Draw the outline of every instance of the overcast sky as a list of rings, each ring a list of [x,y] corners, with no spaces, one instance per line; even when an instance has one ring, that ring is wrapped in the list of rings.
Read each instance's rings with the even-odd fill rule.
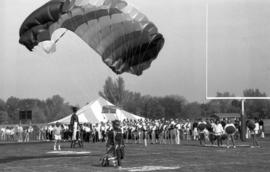
[[[41,52],[31,53],[23,46],[18,43],[20,26],[25,18],[34,10],[46,2],[48,0],[18,0],[14,1],[2,0],[0,8],[1,36],[0,46],[1,50],[0,61],[0,98],[5,100],[11,96],[22,98],[34,98],[45,99],[59,93],[69,103],[82,105],[98,97],[98,91],[102,90],[105,79],[109,76],[116,78],[117,76],[102,62],[101,57],[97,54],[75,35],[70,33],[66,34],[57,45],[57,52],[49,56]],[[134,76],[130,74],[123,74],[127,89],[145,94],[149,94],[153,96],[161,96],[175,94],[185,96],[187,100],[203,102],[206,95],[205,86],[206,18],[206,0],[127,0],[147,15],[149,19],[155,23],[165,38],[165,45],[158,57],[152,64],[151,68],[145,71],[142,76]],[[270,3],[266,0],[209,0],[209,81],[208,96],[214,96],[217,91],[229,91],[237,95],[242,95],[242,90],[246,88],[258,88],[269,94],[270,72],[269,46],[270,42]]]

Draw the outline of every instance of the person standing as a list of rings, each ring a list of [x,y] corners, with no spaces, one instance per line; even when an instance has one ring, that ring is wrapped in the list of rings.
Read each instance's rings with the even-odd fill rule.
[[[260,132],[259,133],[261,134],[261,138],[265,138],[264,129],[264,122],[261,118],[259,121],[259,130]]]
[[[198,123],[199,138],[200,145],[206,146],[205,145],[205,137],[206,123],[205,121],[201,119]]]
[[[58,150],[57,149],[57,147],[60,152],[61,149],[60,143],[62,138],[61,136],[62,132],[62,127],[59,122],[57,122],[53,130],[54,138],[55,141],[54,146],[54,151]]]
[[[54,126],[53,125],[49,125],[48,128],[48,135],[50,142],[53,138],[53,133],[52,135]]]
[[[235,143],[235,141],[234,136],[236,132],[236,128],[232,121],[231,120],[225,125],[224,129],[228,137],[227,138],[227,148],[229,148],[229,139],[231,139],[233,146],[233,148],[236,148]]]
[[[30,140],[30,133],[34,132],[33,131],[33,127],[31,126],[31,122],[29,125],[25,130],[25,142],[29,142]]]
[[[147,147],[147,125],[144,121],[142,128],[143,134],[144,146]]]
[[[170,144],[175,144],[176,130],[176,125],[175,127],[176,124],[174,120],[172,118],[169,126],[169,132]]]
[[[33,134],[34,128],[32,126],[31,121],[28,128],[28,131],[29,135],[28,142],[31,140],[33,140]]]
[[[252,143],[251,148],[258,147],[260,147],[256,137],[257,133],[258,135],[259,125],[257,119],[255,119],[255,122],[251,120],[248,120],[247,123],[247,127],[249,128],[252,141]]]
[[[75,147],[75,145],[77,138],[77,132],[79,123],[79,119],[76,113],[77,113],[78,108],[76,107],[72,107],[72,111],[73,111],[70,122],[70,126],[72,133],[72,134],[71,148],[73,148]]]
[[[101,121],[100,126],[101,140],[101,142],[105,142],[106,134],[105,124],[102,122]]]
[[[180,144],[181,140],[180,142],[180,134],[181,126],[180,121],[177,120],[176,129],[176,144]]]
[[[187,119],[186,122],[185,126],[186,132],[186,140],[191,140],[192,131],[191,130],[191,123],[189,119]]]
[[[240,122],[237,118],[234,123],[234,124],[236,128],[236,132],[234,136],[237,141],[240,137],[241,129]]]
[[[198,140],[198,122],[196,121],[194,121],[192,126],[193,132],[193,140]]]
[[[218,148],[221,144],[222,146],[222,138],[221,137],[224,132],[222,125],[219,120],[217,120],[216,125],[215,129],[214,127],[214,131],[217,141]]]
[[[23,128],[21,124],[22,123],[20,123],[17,128],[18,136],[18,142],[23,142]]]

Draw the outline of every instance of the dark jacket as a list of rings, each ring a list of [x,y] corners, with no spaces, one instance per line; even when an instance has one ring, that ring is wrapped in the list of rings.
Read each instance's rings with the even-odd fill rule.
[[[76,114],[72,114],[70,122],[70,126],[71,130],[73,130],[74,122],[77,122],[79,126],[79,120],[77,115]]]

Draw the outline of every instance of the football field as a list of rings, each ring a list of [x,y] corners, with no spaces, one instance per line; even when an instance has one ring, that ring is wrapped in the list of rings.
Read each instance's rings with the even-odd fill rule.
[[[224,147],[220,148],[212,146],[200,147],[197,141],[185,141],[181,142],[181,145],[169,145],[151,144],[147,147],[137,144],[126,144],[126,156],[123,162],[122,168],[106,167],[101,167],[99,163],[99,158],[105,153],[105,145],[102,143],[85,143],[84,148],[79,148],[71,149],[69,143],[62,143],[62,151],[58,152],[52,151],[53,143],[45,143],[11,144],[0,144],[0,171],[15,172],[29,172],[33,171],[42,172],[69,172],[74,171],[91,172],[132,171],[181,171],[185,172],[198,171],[212,172],[233,171],[241,172],[254,171],[262,171],[264,172],[270,169],[270,139],[258,140],[262,147],[260,148],[251,148],[247,146],[250,142],[238,143],[239,145],[236,149],[230,148],[228,149]]]

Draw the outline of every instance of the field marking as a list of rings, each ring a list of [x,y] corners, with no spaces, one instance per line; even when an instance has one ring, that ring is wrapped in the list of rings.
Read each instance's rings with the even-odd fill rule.
[[[48,152],[47,153],[47,154],[51,154],[64,155],[84,155],[89,154],[92,152],[84,151],[50,151]]]
[[[126,170],[130,172],[134,172],[147,171],[154,171],[167,170],[171,170],[180,169],[180,166],[174,166],[176,167],[169,166],[171,167],[161,166],[143,166],[141,167],[137,167],[123,168],[119,169],[122,170]]]
[[[202,163],[197,164],[199,163],[194,164],[190,164],[190,163],[186,165],[181,165],[181,167],[198,167],[207,166],[211,166],[226,165],[244,165],[252,163],[251,164],[253,163],[251,162],[224,162],[216,163],[218,162],[215,162],[211,163],[206,163],[202,164]],[[270,161],[270,160],[263,160],[259,162],[263,163],[269,163]],[[252,162],[255,164],[257,164],[257,162]]]
[[[127,154],[126,156],[130,157],[139,156],[154,155],[161,155],[165,153],[160,152],[148,153],[142,152],[144,153],[139,153]],[[184,150],[182,151],[176,151],[166,153],[168,154],[172,154],[170,153],[176,154],[181,153],[179,154],[183,153],[181,154],[186,153],[195,153],[199,151],[195,150]],[[209,150],[202,150],[203,152],[207,152]]]
[[[209,147],[222,148],[227,148],[227,145],[220,145],[220,147],[217,146],[219,145],[215,145],[207,144],[203,147]],[[237,145],[236,143],[236,147],[250,147],[250,145],[245,144],[241,144]],[[232,147],[232,145],[228,145],[231,147]]]

